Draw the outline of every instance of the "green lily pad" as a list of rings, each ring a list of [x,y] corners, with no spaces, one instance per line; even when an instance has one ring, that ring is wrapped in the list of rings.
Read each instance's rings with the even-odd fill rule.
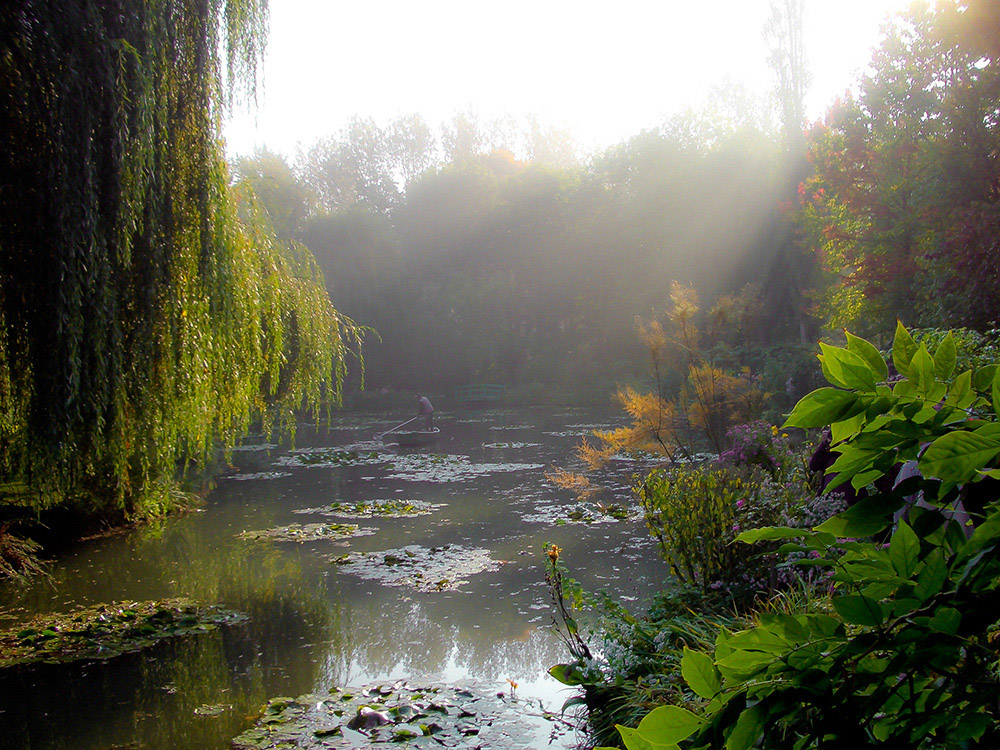
[[[30,622],[0,633],[0,668],[43,661],[62,663],[83,660],[103,660],[151,646],[164,638],[202,633],[220,626],[245,622],[247,615],[215,606],[202,606],[184,598],[156,601],[115,603],[77,609],[67,613],[39,615]]]
[[[496,571],[502,563],[493,559],[487,550],[448,544],[429,548],[418,545],[412,545],[382,552],[354,552],[331,559],[342,570],[367,580],[376,580],[386,585],[412,588],[424,592],[446,591],[456,588],[467,582],[467,578],[478,573]]]
[[[401,747],[466,748],[475,746],[497,750],[519,750],[523,748],[543,746],[555,730],[549,724],[540,729],[542,717],[531,703],[505,700],[502,695],[480,686],[470,688],[452,685],[430,684],[413,685],[401,680],[394,683],[370,685],[357,692],[346,693],[334,688],[329,695],[305,695],[293,701],[284,697],[269,702],[256,726],[244,732],[232,741],[232,747],[239,750],[291,750],[322,747],[343,749],[356,747],[389,749]],[[343,724],[332,712],[334,706],[341,708],[353,727]],[[465,709],[450,716],[447,712],[433,709],[460,704]],[[434,721],[414,720],[433,711]],[[365,722],[363,716],[380,716],[379,721]],[[564,729],[568,735],[572,725],[566,721]],[[280,724],[267,722],[280,717]]]
[[[243,539],[253,541],[263,540],[284,542],[284,541],[301,543],[334,539],[338,540],[353,537],[370,535],[375,533],[375,529],[369,528],[360,528],[355,524],[322,523],[312,524],[290,524],[286,526],[263,530],[245,531],[238,536]]]
[[[296,514],[318,514],[349,518],[404,517],[413,517],[430,514],[444,506],[419,500],[411,500],[391,499],[351,502],[335,502],[328,506],[295,510]]]

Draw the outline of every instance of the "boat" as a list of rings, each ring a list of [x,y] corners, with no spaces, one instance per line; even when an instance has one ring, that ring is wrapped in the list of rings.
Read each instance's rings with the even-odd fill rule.
[[[433,428],[429,430],[400,431],[385,433],[383,436],[383,440],[394,443],[401,447],[418,447],[435,443],[440,432],[440,428]]]

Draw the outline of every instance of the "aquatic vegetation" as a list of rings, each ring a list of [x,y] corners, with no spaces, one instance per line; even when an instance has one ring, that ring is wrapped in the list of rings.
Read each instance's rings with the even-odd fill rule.
[[[574,523],[595,524],[621,522],[641,519],[642,515],[639,509],[620,502],[610,502],[606,504],[598,503],[575,503],[568,505],[564,503],[545,504],[536,507],[533,512],[522,515],[522,521],[529,523],[543,523],[559,525]]]
[[[276,472],[262,472],[242,474],[230,475],[223,478],[236,481],[267,480],[292,476],[291,472],[274,471]]]
[[[301,509],[292,512],[299,514],[319,514],[350,518],[393,517],[411,517],[429,514],[443,506],[418,500],[371,500],[373,501],[337,502],[322,507]]]
[[[338,540],[353,537],[371,535],[375,533],[375,529],[367,528],[360,528],[355,524],[320,523],[312,524],[290,524],[286,526],[263,530],[242,532],[239,537],[243,539],[252,541],[265,540],[273,541],[308,542],[334,539]]]
[[[216,606],[202,606],[185,599],[170,600],[105,604],[66,613],[40,615],[28,622],[0,633],[0,668],[38,662],[59,663],[83,660],[103,660],[151,646],[165,638],[203,633],[224,625],[246,622],[246,615]]]
[[[502,463],[473,463],[468,456],[458,455],[423,454],[407,454],[396,456],[393,461],[393,473],[388,474],[386,479],[399,479],[409,481],[450,482],[464,481],[489,474],[507,472],[517,472],[535,470],[543,468],[543,464],[506,462]]]
[[[233,739],[232,746],[238,750],[289,750],[319,747],[350,748],[361,746],[376,748],[398,747],[402,744],[438,748],[488,747],[503,750],[537,746],[538,737],[569,731],[569,724],[553,713],[539,710],[528,703],[473,685],[410,684],[402,680],[390,685],[372,685],[355,692],[333,687],[327,694],[313,694],[292,698],[276,698],[269,701],[256,725]]]
[[[495,449],[512,449],[535,448],[541,447],[541,444],[537,443],[513,442],[494,442],[482,445],[484,448]]]
[[[390,460],[391,455],[380,453],[381,443],[373,442],[351,446],[312,448],[292,451],[285,455],[278,457],[275,463],[280,466],[291,467],[326,467],[372,465],[384,463]]]
[[[418,545],[411,545],[387,551],[366,553],[352,552],[332,560],[342,570],[367,580],[376,580],[388,586],[410,587],[423,592],[445,591],[457,588],[467,582],[467,577],[483,572],[497,571],[502,563],[491,558],[488,550],[463,547],[459,545],[446,544],[440,547],[429,548]]]

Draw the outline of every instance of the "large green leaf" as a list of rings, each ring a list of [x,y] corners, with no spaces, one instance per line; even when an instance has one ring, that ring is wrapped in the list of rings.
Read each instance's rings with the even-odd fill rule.
[[[620,725],[616,725],[625,746],[626,750],[666,750],[663,748],[655,748],[651,743],[646,740],[638,730]]]
[[[909,367],[914,355],[917,350],[917,346],[912,337],[900,321],[897,321],[897,325],[892,350],[892,358],[895,369],[903,376],[909,377]]]
[[[934,355],[935,374],[940,381],[946,381],[950,378],[954,371],[957,363],[957,350],[952,333],[949,331],[945,338],[938,347]]]
[[[935,364],[925,345],[921,342],[910,364],[909,371],[909,377],[918,394],[929,394],[938,384],[935,374]]]
[[[915,571],[919,560],[920,544],[918,537],[911,527],[904,520],[900,522],[890,541],[889,556],[893,568],[900,577],[909,579]]]
[[[676,705],[666,705],[655,708],[642,719],[638,726],[638,730],[642,737],[655,748],[676,744],[690,736],[704,725],[704,719],[688,710]]]
[[[813,391],[802,398],[795,406],[786,421],[784,427],[814,428],[821,427],[852,417],[864,411],[867,406],[867,400],[855,393],[834,388],[825,387]]]
[[[816,530],[829,533],[840,538],[865,538],[885,529],[892,523],[892,514],[902,502],[896,499],[888,500],[882,497],[875,497],[862,500],[843,512],[832,517],[817,527]]]
[[[881,382],[885,381],[888,377],[888,367],[883,357],[876,347],[869,342],[846,331],[845,332],[848,350],[862,358],[866,363],[874,374],[877,380]]]
[[[948,574],[948,570],[943,551],[939,546],[927,556],[917,578],[917,583],[914,589],[915,595],[926,600],[940,592]]]
[[[851,444],[847,444],[838,448],[840,454],[831,466],[826,470],[826,475],[833,477],[827,486],[827,492],[850,480],[856,475],[871,468],[873,463],[879,455],[879,451],[860,449]]]
[[[973,387],[980,392],[990,392],[991,386],[1000,367],[996,364],[990,364],[976,370],[973,376]]]
[[[721,690],[721,682],[720,677],[710,656],[703,652],[691,650],[685,646],[683,650],[683,655],[681,661],[681,674],[691,689],[702,698],[711,699]]]
[[[847,623],[874,627],[882,624],[884,617],[880,602],[860,594],[839,596],[832,599],[832,605],[841,618]]]
[[[949,393],[952,398],[957,403],[971,391],[972,383],[972,374],[970,370],[966,370],[957,377],[956,377],[951,386]]]
[[[803,529],[799,529],[784,527],[759,527],[761,528],[751,529],[741,532],[736,538],[737,541],[743,542],[749,544],[753,544],[759,541],[773,541],[790,538],[794,538],[806,536],[809,532]]]
[[[958,609],[947,607],[940,607],[935,612],[929,623],[929,627],[934,630],[949,635],[956,635],[961,622],[962,616]]]
[[[726,750],[748,750],[754,746],[761,733],[762,725],[762,718],[760,710],[757,706],[751,706],[741,713],[732,731],[727,739],[725,746]]]
[[[957,431],[946,433],[932,442],[921,457],[919,463],[920,470],[925,476],[938,478],[946,482],[965,482],[974,477],[977,471],[984,468],[1000,451],[1000,436],[992,425],[987,425],[974,431]]]
[[[575,676],[576,671],[572,665],[562,664],[557,664],[548,670],[549,674],[558,681],[569,686],[575,686],[583,684],[582,680]]]
[[[820,346],[823,353],[819,357],[823,367],[824,374],[833,385],[865,392],[871,392],[875,390],[876,384],[876,374],[863,358],[848,349],[830,346],[821,342]]]

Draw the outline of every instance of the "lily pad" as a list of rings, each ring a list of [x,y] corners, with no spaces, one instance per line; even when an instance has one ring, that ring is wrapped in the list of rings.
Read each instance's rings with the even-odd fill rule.
[[[212,717],[222,715],[225,711],[230,710],[233,706],[222,704],[210,705],[206,704],[198,707],[194,711],[195,714],[199,716]]]
[[[386,585],[411,588],[424,592],[432,592],[452,590],[467,582],[467,577],[483,572],[497,571],[502,563],[492,559],[488,551],[448,544],[441,547],[428,548],[417,545],[410,545],[397,549],[380,552],[354,552],[332,559],[341,570],[367,580],[376,580]]]
[[[236,481],[268,480],[292,476],[291,472],[275,471],[270,472],[266,472],[250,473],[231,475],[224,477],[224,478]]]
[[[60,663],[84,660],[103,660],[151,646],[167,637],[205,633],[222,625],[241,623],[247,619],[246,615],[216,606],[202,606],[185,599],[170,599],[160,601],[128,602],[100,605],[67,613],[41,615],[28,622],[6,631],[0,631],[0,668],[37,662]]]
[[[252,541],[264,540],[273,541],[308,542],[335,539],[337,540],[374,534],[376,530],[371,528],[361,528],[356,524],[320,523],[312,524],[290,524],[286,526],[263,530],[245,531],[240,534],[240,538]]]
[[[373,685],[355,693],[346,693],[336,687],[327,695],[306,695],[292,701],[286,698],[269,702],[256,726],[244,732],[232,741],[232,747],[238,750],[283,750],[323,748],[397,748],[401,746],[444,748],[490,748],[494,750],[511,750],[542,746],[555,734],[572,730],[569,721],[556,726],[545,712],[528,702],[519,702],[480,686],[452,686],[437,684],[412,684],[398,680],[394,685]]]
[[[444,506],[416,500],[395,499],[351,502],[336,502],[324,507],[300,509],[292,512],[299,514],[318,514],[349,518],[398,517],[412,517],[430,514]]]
[[[297,467],[329,467],[374,465],[384,463],[389,460],[389,454],[383,453],[381,444],[376,442],[335,447],[308,448],[292,451],[278,458],[275,463],[280,466]]]
[[[421,481],[441,483],[466,481],[494,473],[519,472],[542,469],[545,465],[536,463],[515,463],[511,462],[491,463],[473,463],[468,456],[460,455],[420,454],[397,455],[393,462],[393,470],[384,478],[411,481]]]
[[[642,520],[641,509],[628,506],[620,502],[609,503],[571,503],[542,504],[536,507],[532,513],[526,513],[521,516],[522,520],[528,523],[541,523],[561,525],[570,524],[583,524],[587,525]]]

